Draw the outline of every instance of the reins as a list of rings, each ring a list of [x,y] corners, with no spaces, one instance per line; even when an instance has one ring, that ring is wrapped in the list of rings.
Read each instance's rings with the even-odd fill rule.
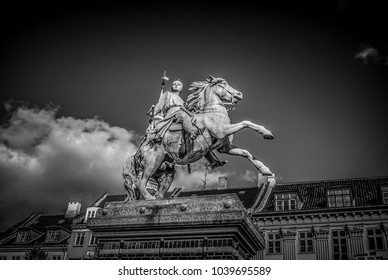
[[[206,99],[206,90],[209,86],[209,84],[207,84],[203,89],[204,99],[203,104],[200,109],[197,110],[196,113],[205,113],[216,112],[220,112],[220,111],[215,109],[213,110],[209,109],[205,109],[208,107],[217,106],[221,106],[225,108],[226,110],[226,112],[235,110],[235,102],[223,102],[221,101],[217,103],[211,104],[206,104],[207,100]],[[221,87],[222,88],[227,92],[230,94],[232,93],[224,87],[218,84],[217,86]],[[226,105],[230,105],[233,107],[229,108],[226,108]],[[213,86],[210,86],[210,90],[212,90],[211,87]]]

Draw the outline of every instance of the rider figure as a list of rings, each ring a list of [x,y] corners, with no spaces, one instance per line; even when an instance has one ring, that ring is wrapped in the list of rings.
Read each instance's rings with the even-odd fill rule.
[[[148,132],[152,133],[156,133],[155,123],[165,119],[167,112],[169,116],[174,115],[182,121],[183,128],[189,133],[191,139],[195,139],[198,134],[198,129],[193,125],[191,121],[191,117],[184,107],[184,102],[180,96],[183,88],[183,84],[181,80],[177,79],[172,82],[171,87],[171,91],[163,91],[165,83],[168,79],[164,73],[162,84],[162,88],[160,97],[158,103],[154,106],[152,106],[148,113],[151,117],[150,127],[148,128]],[[210,164],[213,169],[224,165],[227,161],[220,161],[214,156],[212,152],[209,152],[204,156]]]
[[[195,139],[198,134],[198,129],[192,124],[191,117],[184,109],[184,102],[180,96],[183,88],[183,84],[181,80],[177,79],[172,82],[171,87],[171,91],[166,91],[161,93],[159,100],[154,109],[152,120],[156,122],[165,119],[167,112],[169,116],[173,115],[182,122],[182,125],[185,131],[189,133],[191,139]]]

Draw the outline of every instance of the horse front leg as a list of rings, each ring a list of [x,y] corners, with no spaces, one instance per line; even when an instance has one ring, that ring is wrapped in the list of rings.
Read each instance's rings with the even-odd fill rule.
[[[230,155],[240,156],[248,159],[255,167],[259,172],[265,176],[274,176],[274,175],[268,167],[264,165],[261,161],[258,160],[247,150],[239,148],[231,144],[229,144],[222,148],[218,150],[218,151],[222,153],[226,153]]]
[[[148,191],[146,187],[149,180],[160,166],[163,160],[164,156],[163,151],[160,146],[151,147],[149,146],[142,151],[142,159],[141,166],[136,186],[145,200],[153,200],[157,198],[153,195],[151,195]]]
[[[247,128],[249,128],[261,134],[262,134],[264,139],[270,139],[268,140],[274,139],[274,137],[271,132],[272,131],[267,130],[264,126],[258,125],[249,121],[244,120],[238,123],[225,125],[223,126],[224,130],[225,136],[228,136],[234,134],[242,129]]]

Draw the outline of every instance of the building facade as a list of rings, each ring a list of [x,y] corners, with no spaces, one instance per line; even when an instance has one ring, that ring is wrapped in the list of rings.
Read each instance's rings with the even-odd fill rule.
[[[26,257],[26,252],[30,250],[35,246],[39,244],[43,250],[47,253],[47,259],[54,260],[60,260],[67,259],[68,247],[68,243],[71,233],[71,227],[70,229],[71,220],[67,218],[65,214],[51,214],[33,213],[24,220],[3,232],[0,236],[0,260],[22,260]]]
[[[255,223],[260,229],[266,240],[266,249],[258,253],[257,259],[305,260],[378,259],[388,259],[387,240],[388,214],[388,177],[378,177],[376,178],[366,178],[278,184],[271,186],[267,183],[262,184],[262,192],[265,197],[254,210],[253,219]]]
[[[88,219],[94,218],[96,215],[98,210],[103,208],[105,204],[114,201],[124,201],[126,195],[110,195],[106,192],[92,204],[83,212],[78,215],[72,220],[71,229],[72,229],[68,244],[69,252],[67,256],[69,260],[80,259],[94,259],[95,252],[97,244],[97,240],[95,235],[87,226]]]
[[[289,183],[275,183],[274,178],[258,176],[258,185],[245,188],[229,188],[224,179],[217,188],[186,191],[175,189],[168,193],[166,204],[173,204],[185,200],[189,201],[204,197],[212,197],[234,195],[240,201],[249,219],[244,218],[244,226],[252,223],[259,233],[258,239],[264,245],[255,245],[256,254],[251,249],[238,251],[240,242],[229,233],[239,236],[239,231],[227,231],[210,219],[203,223],[195,224],[190,228],[172,223],[159,232],[150,227],[147,221],[143,224],[139,222],[143,219],[142,214],[148,214],[148,219],[152,216],[149,207],[141,208],[131,219],[138,221],[125,226],[109,222],[103,226],[104,220],[102,215],[113,220],[119,218],[119,208],[111,205],[122,205],[126,195],[114,195],[104,194],[82,212],[80,204],[71,201],[65,214],[57,215],[34,214],[0,234],[0,259],[23,259],[25,252],[38,242],[48,253],[48,259],[96,259],[96,251],[99,258],[144,259],[176,259],[189,257],[188,252],[193,251],[192,259],[210,258],[227,259],[304,260],[388,259],[388,177],[359,178]],[[172,221],[175,214],[179,216],[187,209],[188,201],[185,208],[173,208],[168,216]],[[149,252],[155,252],[151,258]],[[204,255],[205,251],[212,255]],[[198,234],[192,234],[195,229]]]

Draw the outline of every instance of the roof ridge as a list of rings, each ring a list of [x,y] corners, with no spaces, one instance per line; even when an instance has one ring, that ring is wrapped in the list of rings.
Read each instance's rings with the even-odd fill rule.
[[[321,180],[305,181],[289,182],[285,182],[275,184],[277,185],[282,185],[297,184],[316,183],[335,182],[336,182],[354,181],[354,180],[358,181],[370,179],[375,179],[373,180],[382,179],[387,179],[388,181],[388,175],[384,176],[372,176],[366,177],[348,178],[331,179]]]
[[[41,216],[65,216],[65,213],[44,213],[46,214],[41,214]]]
[[[15,232],[17,229],[18,228],[26,226],[31,220],[35,218],[39,218],[42,214],[41,212],[34,212],[30,214],[30,215],[20,222],[12,225],[2,231],[1,234],[2,235],[8,231],[10,231],[11,232],[7,234],[9,235]]]
[[[108,195],[109,197],[109,193],[107,191],[105,192],[96,200],[91,204],[90,205],[89,207],[94,207],[92,206],[99,205]]]

